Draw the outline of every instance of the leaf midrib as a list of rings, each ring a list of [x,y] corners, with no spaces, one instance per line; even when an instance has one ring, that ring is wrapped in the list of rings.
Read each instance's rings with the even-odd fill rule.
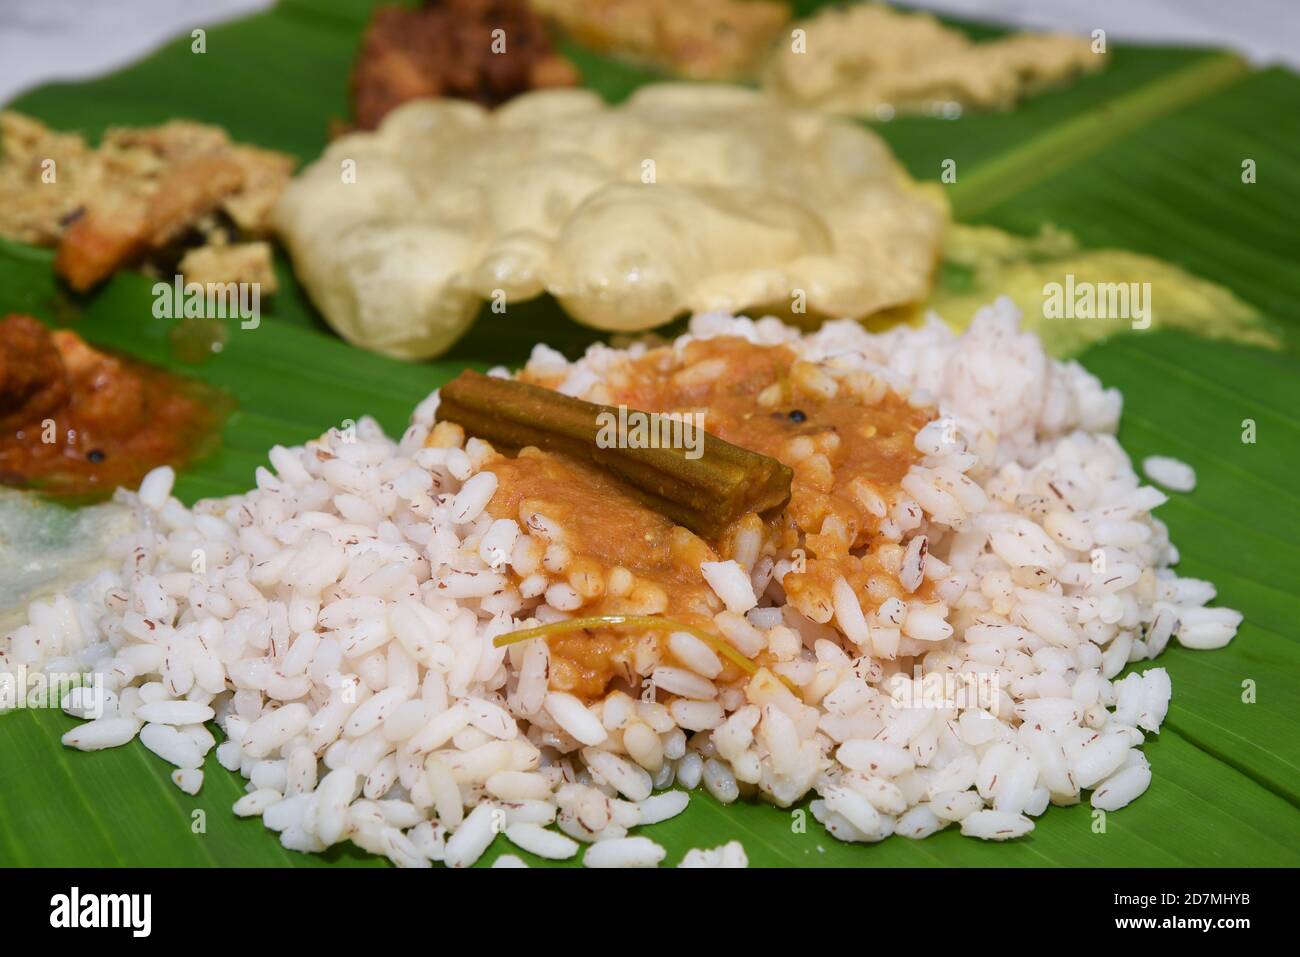
[[[1237,83],[1251,73],[1249,65],[1234,53],[1214,53],[1169,75],[1071,117],[960,176],[948,193],[956,218],[972,219],[1158,118],[1177,111],[1203,97]]]

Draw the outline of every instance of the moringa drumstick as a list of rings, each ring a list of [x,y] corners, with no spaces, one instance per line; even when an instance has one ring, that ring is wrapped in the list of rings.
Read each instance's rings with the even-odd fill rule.
[[[437,418],[461,425],[469,433],[510,452],[530,445],[588,463],[619,477],[642,503],[678,524],[708,538],[716,538],[730,524],[749,512],[764,513],[782,508],[789,501],[792,475],[790,468],[772,458],[738,447],[702,430],[702,455],[690,459],[685,448],[651,448],[603,447],[598,443],[602,413],[618,421],[618,408],[580,400],[546,388],[467,370],[441,388]]]

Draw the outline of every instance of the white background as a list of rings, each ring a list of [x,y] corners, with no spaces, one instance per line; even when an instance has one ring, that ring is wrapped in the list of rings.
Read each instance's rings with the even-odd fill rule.
[[[151,51],[172,36],[271,6],[271,0],[0,0],[0,104],[29,88],[51,80],[74,80],[114,71]],[[1300,69],[1300,0],[925,0],[915,5],[997,23],[1084,33],[1102,27],[1110,38],[1235,48],[1260,65],[1282,63]]]

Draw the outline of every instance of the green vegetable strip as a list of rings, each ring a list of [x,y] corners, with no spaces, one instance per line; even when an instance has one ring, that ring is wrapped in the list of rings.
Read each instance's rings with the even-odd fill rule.
[[[602,448],[597,444],[602,413],[618,418],[618,409],[566,396],[552,390],[513,380],[489,377],[469,369],[441,388],[438,416],[509,452],[528,446],[563,454],[602,469],[623,480],[644,505],[701,535],[714,537],[747,512],[765,513],[785,506],[790,496],[792,470],[775,459],[738,447],[704,431],[701,457],[690,459],[683,448]]]

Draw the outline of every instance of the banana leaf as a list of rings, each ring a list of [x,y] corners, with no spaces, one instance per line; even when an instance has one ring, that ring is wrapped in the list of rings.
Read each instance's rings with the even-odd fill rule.
[[[1167,332],[1122,334],[1088,349],[1079,361],[1126,396],[1120,439],[1132,457],[1171,453],[1196,467],[1198,486],[1158,510],[1181,553],[1180,573],[1215,581],[1221,603],[1242,610],[1246,622],[1230,647],[1209,653],[1172,648],[1156,662],[1170,671],[1175,693],[1166,725],[1145,747],[1155,779],[1142,799],[1100,820],[1086,804],[1048,810],[1029,837],[996,846],[964,838],[951,829],[921,843],[895,837],[876,845],[841,845],[812,820],[805,805],[787,810],[747,802],[725,806],[698,791],[684,814],[649,830],[675,864],[687,850],[740,839],[754,866],[1122,866],[1300,865],[1300,596],[1300,357],[1297,353],[1300,241],[1290,213],[1300,201],[1300,171],[1287,153],[1300,136],[1300,78],[1283,70],[1254,71],[1231,53],[1113,45],[1107,69],[1002,113],[969,113],[956,120],[905,117],[877,126],[915,177],[937,180],[944,160],[956,161],[957,181],[947,187],[957,217],[1027,235],[1049,222],[1068,229],[1085,244],[1150,254],[1231,289],[1282,331],[1283,347],[1269,351]],[[280,260],[282,287],[255,330],[232,330],[220,354],[195,365],[177,358],[168,321],[152,317],[149,279],[123,273],[90,297],[71,297],[54,282],[49,251],[0,242],[0,308],[68,322],[92,342],[182,371],[226,391],[235,401],[219,449],[181,474],[176,493],[185,501],[246,490],[273,443],[298,443],[366,413],[397,434],[415,402],[468,365],[518,364],[539,339],[575,355],[595,338],[545,299],[511,310],[509,321],[485,314],[452,353],[437,362],[405,364],[351,348],[330,333]],[[229,810],[245,783],[208,759],[203,790],[193,798],[173,787],[167,766],[138,743],[90,755],[63,749],[58,737],[76,723],[58,711],[19,711],[0,717],[0,865],[384,866],[347,844],[317,856],[286,851],[257,819],[239,820]],[[309,162],[326,144],[329,121],[346,116],[346,75],[371,3],[342,0],[285,0],[270,12],[209,29],[202,55],[183,36],[131,68],[93,82],[48,85],[10,104],[55,126],[97,137],[107,126],[156,123],[180,116],[224,125],[234,138],[281,149]],[[615,101],[655,74],[569,46],[588,84]],[[480,863],[508,851],[542,866],[501,838]],[[1240,181],[1244,159],[1256,160],[1258,183]],[[974,37],[997,32],[965,24]]]

